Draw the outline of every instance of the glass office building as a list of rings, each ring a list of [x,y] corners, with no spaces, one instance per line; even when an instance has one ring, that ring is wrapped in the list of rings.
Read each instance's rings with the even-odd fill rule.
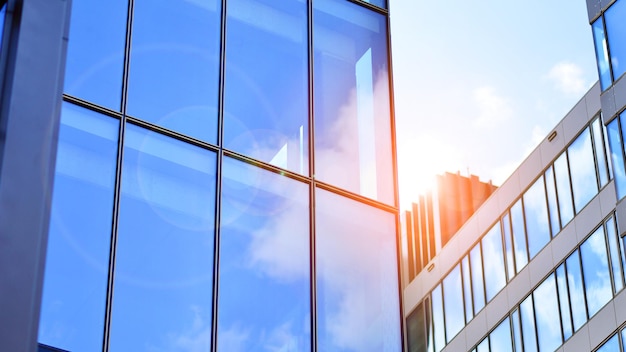
[[[45,262],[36,341],[42,351],[403,351],[398,252],[398,213],[387,1],[335,0],[114,0],[105,2],[73,0],[61,28],[67,27],[67,37],[60,35],[57,51],[67,43],[66,59],[57,72],[63,87],[56,98],[60,118],[50,205]],[[7,16],[24,29],[30,5],[44,12],[53,0],[9,0]]]
[[[466,351],[486,352],[519,351],[626,351],[626,292],[625,288],[626,182],[625,156],[626,118],[626,84],[623,79],[626,48],[626,0],[608,1],[589,1],[587,5],[596,52],[600,81],[583,97],[508,179],[438,253],[404,289],[404,316],[406,324],[407,349],[411,352]]]

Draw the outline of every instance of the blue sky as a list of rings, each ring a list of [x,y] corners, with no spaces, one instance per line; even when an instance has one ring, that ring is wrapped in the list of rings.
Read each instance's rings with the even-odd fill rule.
[[[434,175],[447,171],[476,174],[484,181],[492,180],[497,186],[501,184],[574,105],[597,79],[591,30],[588,21],[585,2],[581,0],[537,0],[515,1],[487,0],[476,1],[456,0],[434,1],[412,0],[390,0],[392,46],[401,207],[405,208],[431,185]]]

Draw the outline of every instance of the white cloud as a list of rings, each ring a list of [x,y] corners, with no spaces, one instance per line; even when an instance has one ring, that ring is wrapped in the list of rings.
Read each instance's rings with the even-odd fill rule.
[[[497,93],[493,87],[486,86],[478,88],[473,91],[473,98],[479,110],[479,116],[474,120],[474,124],[479,127],[483,127],[509,120],[513,115],[513,108],[510,100],[497,94]]]
[[[567,61],[563,61],[554,65],[550,70],[547,76],[554,84],[555,88],[567,95],[572,95],[576,96],[585,92],[587,88],[583,76],[583,71],[581,67],[576,64]]]

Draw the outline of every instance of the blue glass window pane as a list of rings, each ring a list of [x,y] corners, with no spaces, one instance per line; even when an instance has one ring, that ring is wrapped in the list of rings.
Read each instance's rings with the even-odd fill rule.
[[[306,2],[297,0],[274,1],[268,0],[229,0],[227,4],[226,65],[224,104],[224,147],[243,154],[301,174],[308,174],[308,92],[307,9]]]
[[[595,153],[596,157],[596,162],[600,183],[600,188],[607,184],[609,180],[609,171],[607,162],[602,123],[600,118],[596,118],[592,124],[593,137]]]
[[[569,171],[567,153],[564,152],[554,163],[555,176],[561,222],[563,227],[573,218],[574,212],[572,201],[571,187]]]
[[[549,212],[551,232],[553,237],[557,235],[560,231],[560,224],[558,207],[558,203],[556,193],[556,189],[554,177],[553,167],[551,165],[546,171],[544,175],[545,176],[547,199]]]
[[[612,298],[612,292],[611,283],[605,238],[603,228],[600,227],[581,245],[580,250],[582,261],[582,269],[584,277],[585,287],[585,294],[588,306],[589,317],[591,317]]]
[[[567,278],[572,315],[574,331],[577,331],[587,320],[586,305],[581,272],[579,251],[577,250],[566,259],[566,266]]]
[[[72,5],[64,87],[64,92],[69,94],[116,111],[120,111],[121,103],[124,53],[126,37],[126,25],[128,0],[112,0],[110,1],[73,1]]]
[[[562,264],[557,268],[556,273],[557,285],[559,301],[561,322],[563,328],[564,340],[566,340],[573,335],[573,329],[570,308],[570,304],[569,295],[567,287],[567,279],[565,273],[565,266],[566,265]]]
[[[103,337],[114,190],[119,121],[64,102],[62,108],[48,244],[38,341],[47,345],[74,351],[101,350]]]
[[[524,351],[527,352],[538,352],[537,348],[535,324],[535,319],[533,309],[532,295],[529,295],[520,305],[520,314],[522,331]]]
[[[596,173],[590,130],[587,127],[572,143],[568,148],[568,153],[572,187],[575,209],[576,213],[580,212],[585,205],[598,193],[598,183]]]
[[[475,348],[476,352],[488,352],[490,351],[489,347],[489,343],[488,338],[486,338]]]
[[[525,229],[522,201],[521,198],[510,208],[511,219],[511,223],[513,235],[514,248],[516,268],[517,274],[528,264],[528,258]]]
[[[460,264],[457,264],[453,270],[443,279],[444,310],[445,318],[447,342],[450,342],[465,325],[464,314],[463,288],[462,288]]]
[[[226,157],[223,163],[222,200],[220,246],[220,276],[218,312],[218,337],[218,350],[273,351],[280,350],[303,351],[310,350],[310,279],[308,185]],[[245,339],[236,340],[230,337],[241,335],[245,331]]]
[[[610,55],[611,66],[613,71],[613,76],[615,80],[619,79],[626,71],[626,43],[623,41],[626,36],[626,21],[623,20],[626,16],[626,3],[623,1],[616,1],[604,14],[606,25],[607,36]]]
[[[510,280],[516,275],[515,268],[513,241],[509,212],[507,211],[501,220],[502,224],[504,241],[505,249],[506,265],[508,280]]]
[[[626,351],[626,329],[622,329],[621,332],[622,347],[622,351]]]
[[[516,352],[523,351],[522,346],[522,335],[519,314],[519,310],[517,309],[511,313],[512,325],[513,340]]]
[[[214,153],[183,142],[129,124],[126,128],[116,259],[115,285],[110,340],[111,351],[128,351],[159,350],[170,351],[190,349],[190,343],[196,351],[210,351],[211,340],[212,294],[216,157]]]
[[[559,316],[559,304],[557,296],[556,285],[554,275],[550,275],[534,290],[533,294],[536,318],[537,336],[540,351],[553,351],[562,344],[561,327]]]
[[[482,248],[485,255],[483,256],[484,266],[484,271],[486,298],[487,302],[491,301],[495,296],[506,284],[506,279],[503,248],[502,239],[500,228],[500,224],[498,221],[482,239]]]
[[[470,261],[472,281],[473,296],[474,310],[474,314],[476,314],[484,307],[485,303],[484,286],[483,275],[482,256],[481,251],[480,244],[477,244],[470,252]]]
[[[550,229],[545,192],[543,177],[540,177],[525,193],[523,196],[524,211],[526,223],[526,228],[528,241],[529,257],[532,258],[550,241]]]
[[[611,269],[614,285],[614,294],[621,290],[624,286],[624,281],[622,265],[622,260],[621,249],[619,243],[620,243],[615,226],[615,221],[613,217],[610,217],[605,224],[607,238],[610,255],[611,265]]]
[[[314,92],[316,177],[320,180],[358,194],[390,204],[394,202],[391,138],[387,41],[387,22],[385,16],[346,0],[315,0],[314,5],[314,41],[315,85]]]
[[[491,351],[506,352],[513,352],[513,345],[511,337],[511,329],[509,319],[508,317],[500,323],[491,333],[489,336]]]
[[[219,64],[220,22],[220,2],[216,0],[197,1],[169,0],[144,0],[135,2],[134,9],[133,34],[130,63],[127,114],[210,143],[217,143],[217,116]]]
[[[598,18],[592,25],[593,36],[596,56],[598,73],[600,79],[601,89],[604,90],[612,84],[611,75],[609,67],[609,63],[607,43],[604,28],[603,17]]]
[[[399,301],[396,247],[396,232],[395,215],[323,190],[317,189],[316,194],[316,235],[317,329],[318,347],[324,351],[401,351],[401,337],[399,325]]]
[[[616,334],[612,337],[599,348],[595,351],[598,352],[620,352],[619,339],[618,335]]]
[[[607,132],[611,157],[615,185],[617,198],[620,199],[626,196],[626,173],[623,154],[623,142],[620,134],[619,121],[621,118],[612,120],[607,126]]]
[[[462,260],[461,265],[462,265],[463,285],[463,291],[465,306],[465,320],[467,324],[473,317],[473,310],[472,293],[469,262],[469,258],[466,254]]]
[[[433,341],[434,343],[434,350],[438,352],[442,350],[446,343],[444,327],[444,316],[443,307],[442,292],[441,285],[439,285],[431,292],[432,301],[433,325],[434,337]]]

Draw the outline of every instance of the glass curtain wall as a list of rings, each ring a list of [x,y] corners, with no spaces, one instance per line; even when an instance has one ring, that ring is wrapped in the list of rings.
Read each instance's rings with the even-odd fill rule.
[[[73,1],[47,261],[38,341],[42,350],[92,351],[402,351],[397,242],[398,219],[390,96],[387,1],[309,0],[230,0],[186,1],[111,0],[105,3]]]

